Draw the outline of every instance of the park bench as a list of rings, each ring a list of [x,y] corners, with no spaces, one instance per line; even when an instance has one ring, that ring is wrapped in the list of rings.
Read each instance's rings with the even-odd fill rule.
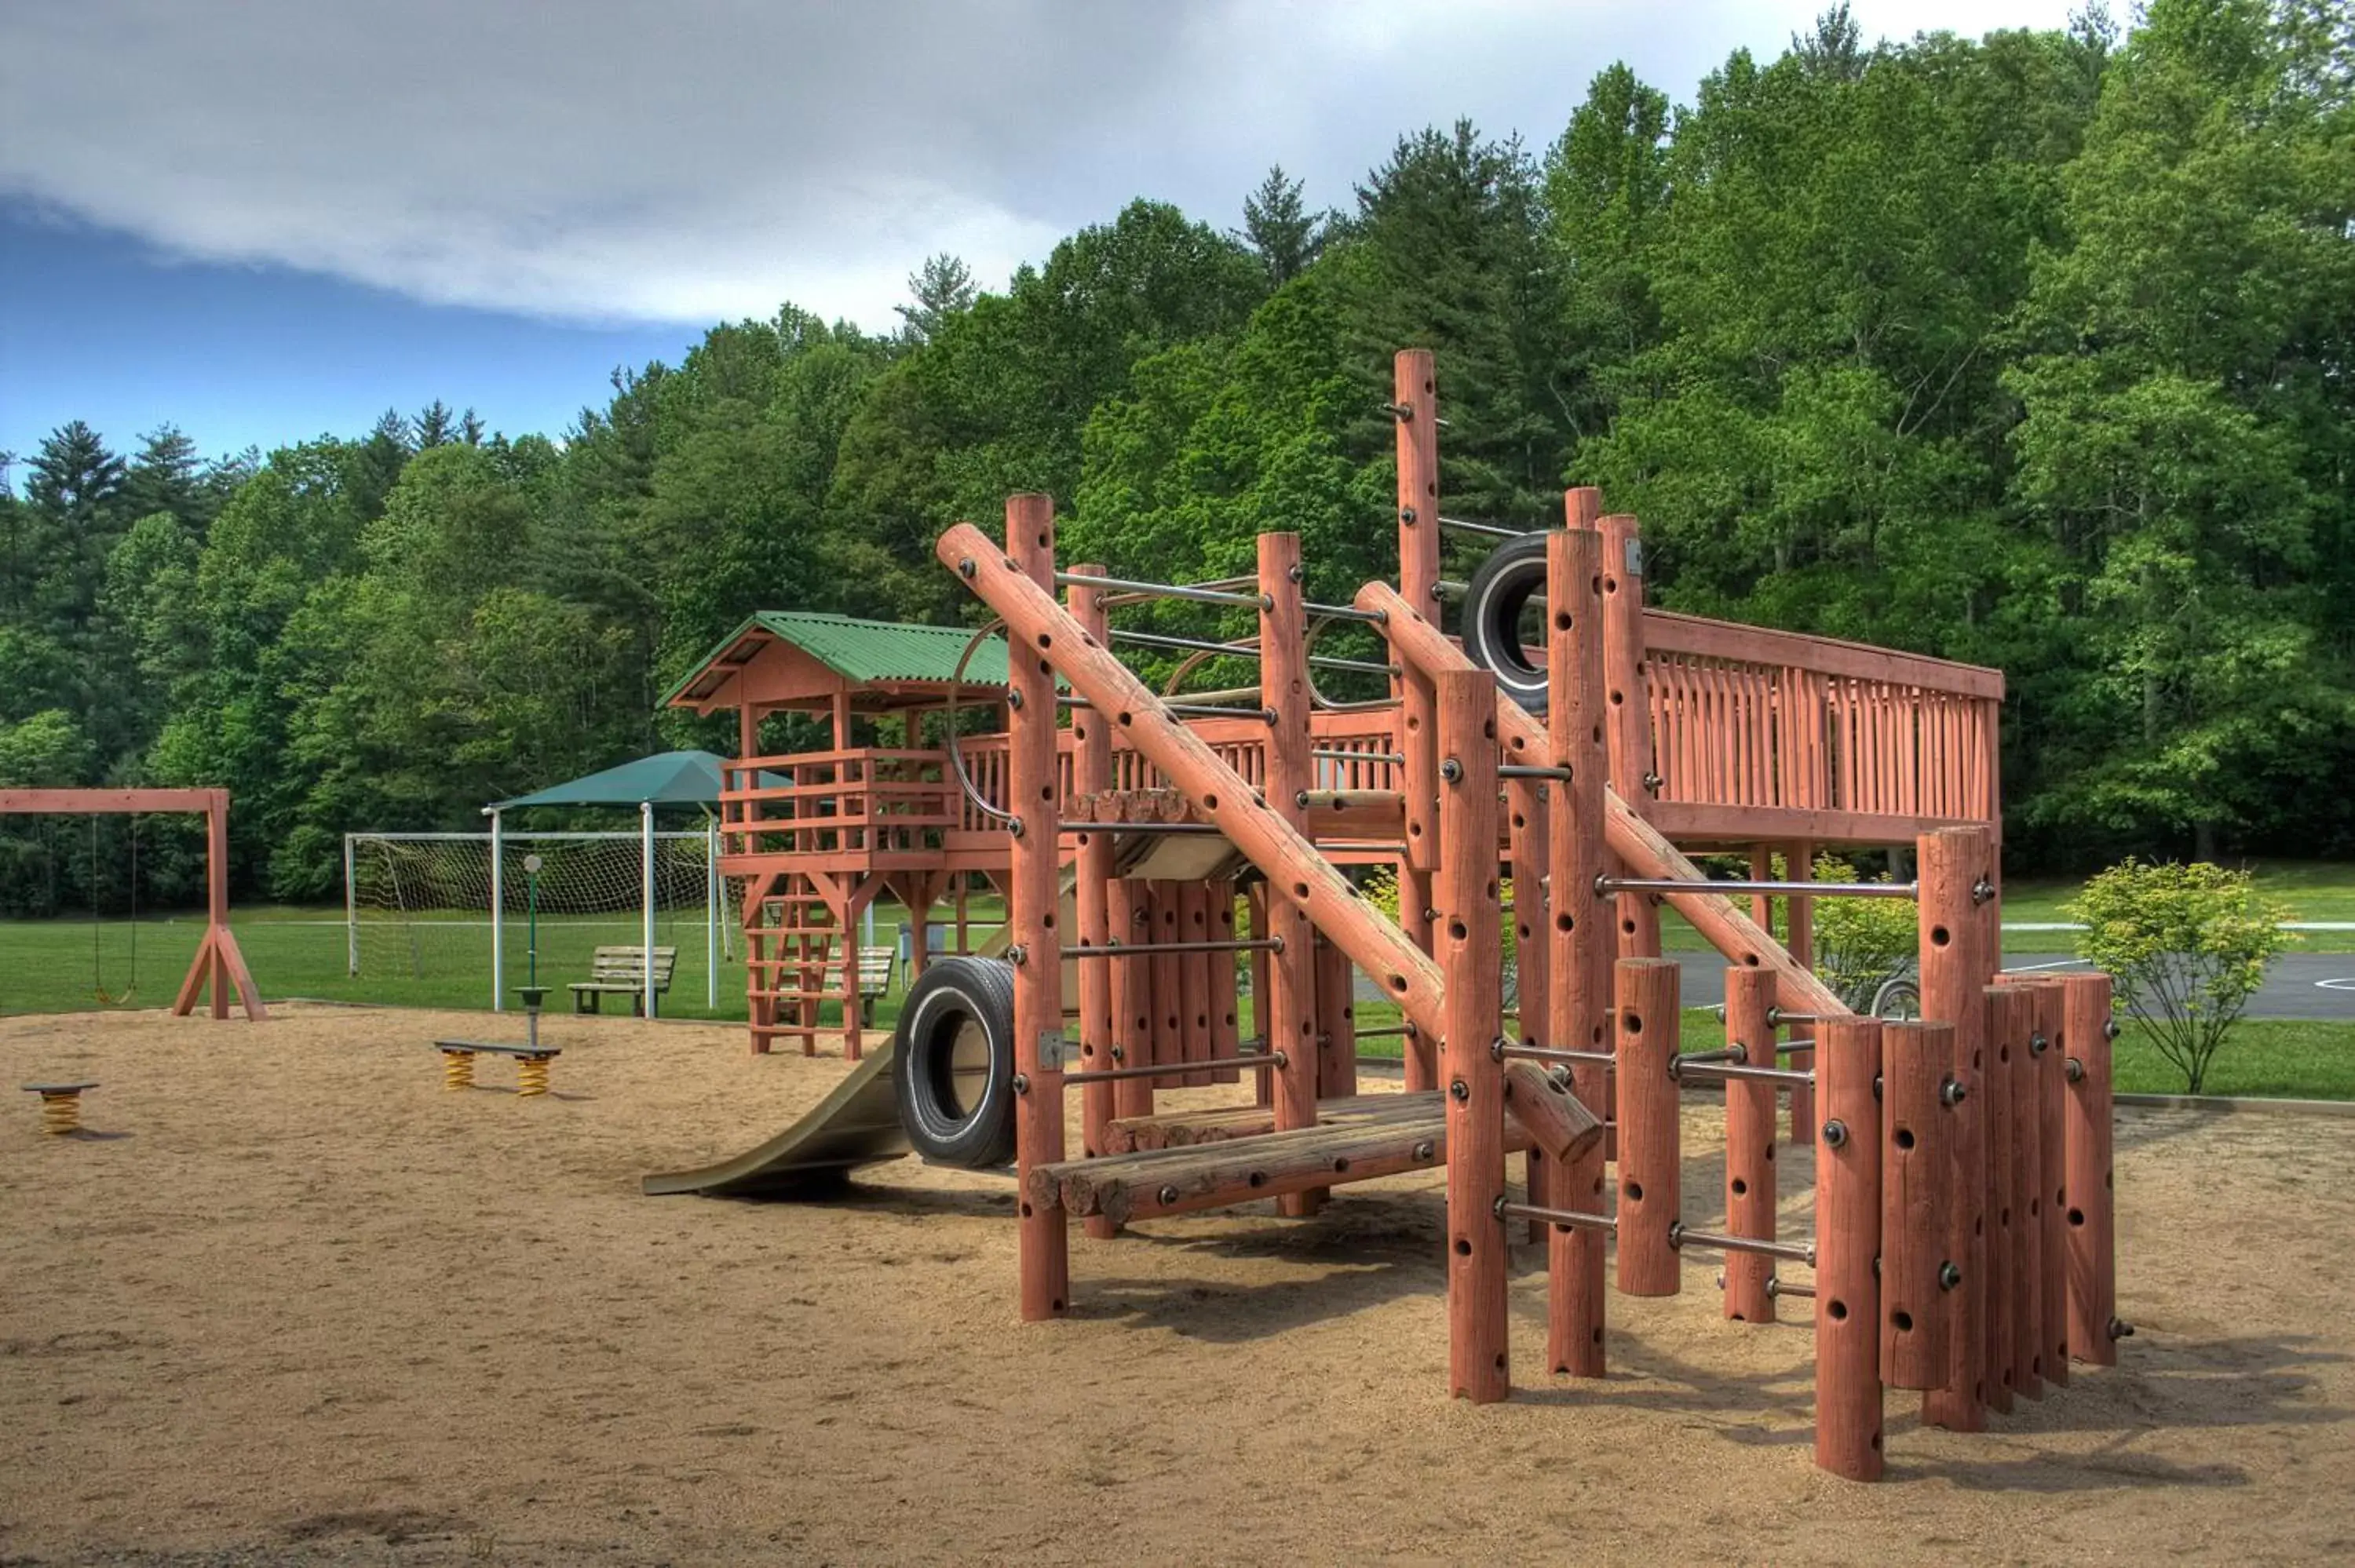
[[[577,1012],[600,1012],[603,994],[626,994],[634,999],[634,1012],[642,1016],[645,1011],[646,976],[643,948],[634,945],[596,948],[589,980],[570,983]],[[657,995],[667,991],[672,980],[677,957],[676,947],[653,948],[655,991]]]
[[[862,946],[858,948],[858,979],[861,1022],[872,1024],[874,1001],[890,991],[898,963],[898,949],[893,945]],[[824,989],[830,992],[839,989],[840,967],[838,959],[826,972]]]
[[[473,1060],[477,1054],[503,1054],[515,1058],[517,1065],[517,1097],[527,1097],[549,1093],[549,1061],[560,1053],[559,1048],[538,1045],[523,1045],[461,1040],[439,1040],[434,1043],[443,1060],[445,1088],[456,1091],[474,1088]]]

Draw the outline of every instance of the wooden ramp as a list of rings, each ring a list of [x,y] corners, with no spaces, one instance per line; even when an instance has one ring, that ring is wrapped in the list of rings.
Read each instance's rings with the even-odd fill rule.
[[[911,1150],[900,1126],[893,1072],[894,1047],[888,1044],[865,1056],[819,1104],[777,1136],[735,1158],[703,1168],[644,1177],[641,1187],[647,1195],[692,1194],[742,1197],[824,1196],[835,1192],[850,1169],[899,1158]]]

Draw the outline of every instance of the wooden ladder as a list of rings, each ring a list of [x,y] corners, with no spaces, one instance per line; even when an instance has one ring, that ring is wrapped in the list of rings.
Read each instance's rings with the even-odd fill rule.
[[[821,1004],[829,1000],[854,1005],[844,989],[828,990],[824,981],[838,942],[847,942],[850,933],[842,928],[830,905],[807,874],[788,872],[777,890],[760,898],[757,917],[747,921],[747,993],[751,1032],[756,1051],[768,1052],[776,1037],[798,1037],[805,1055],[815,1054]]]

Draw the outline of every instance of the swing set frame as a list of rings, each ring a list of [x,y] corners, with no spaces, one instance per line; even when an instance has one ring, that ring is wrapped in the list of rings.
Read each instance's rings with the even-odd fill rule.
[[[208,916],[207,930],[171,1008],[175,1016],[187,1016],[208,990],[210,1017],[218,1020],[229,1018],[232,989],[250,1021],[265,1021],[269,1015],[229,923],[228,865],[229,791],[223,789],[0,789],[0,815],[21,814],[80,815],[190,813],[206,817]]]

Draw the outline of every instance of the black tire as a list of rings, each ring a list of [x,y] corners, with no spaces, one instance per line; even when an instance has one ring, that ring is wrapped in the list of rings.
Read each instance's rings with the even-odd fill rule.
[[[1495,673],[1499,689],[1532,715],[1542,715],[1547,712],[1549,681],[1541,651],[1534,663],[1525,652],[1519,629],[1523,615],[1531,602],[1543,600],[1547,579],[1545,534],[1540,531],[1506,541],[1492,551],[1472,576],[1467,586],[1461,629],[1464,652],[1473,662]],[[1542,650],[1547,634],[1540,629],[1537,645]]]
[[[933,960],[908,991],[895,1033],[894,1077],[901,1126],[916,1152],[926,1160],[964,1169],[994,1168],[1007,1163],[1015,1155],[1014,981],[1011,965],[1001,960],[953,956]]]

